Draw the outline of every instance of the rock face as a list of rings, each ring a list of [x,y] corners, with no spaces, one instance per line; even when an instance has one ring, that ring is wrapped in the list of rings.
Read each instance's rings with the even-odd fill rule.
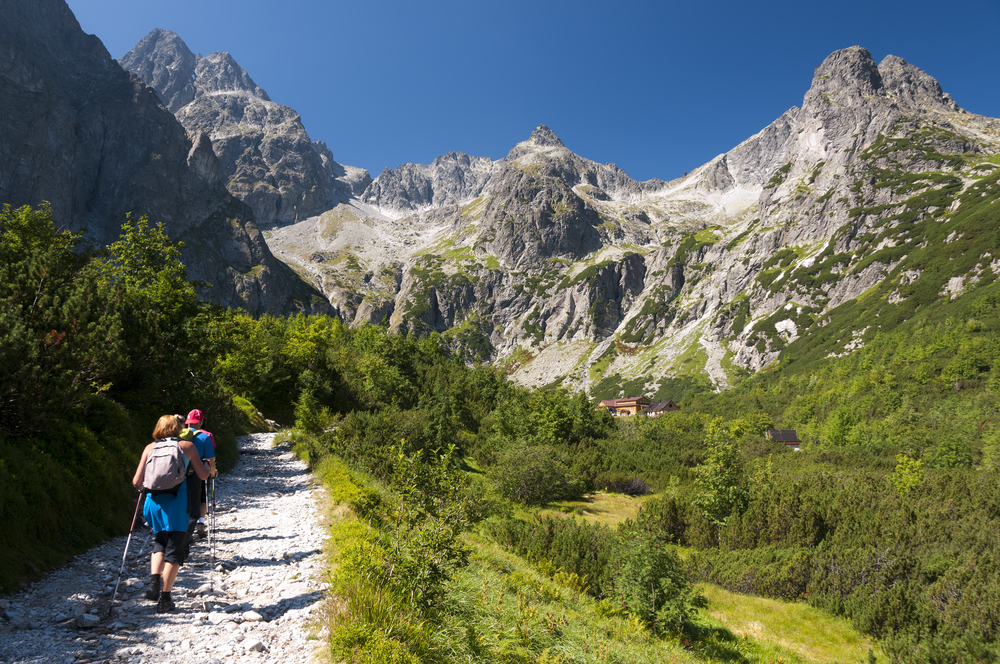
[[[184,258],[190,277],[214,284],[205,296],[221,304],[244,307],[252,312],[290,310],[290,294],[310,291],[286,266],[274,259],[258,231],[251,210],[228,194],[220,178],[220,166],[206,135],[187,132],[160,104],[155,92],[116,64],[96,37],[85,35],[63,0],[40,0],[28,3],[0,0],[0,100],[0,200],[16,206],[50,201],[55,218],[73,229],[88,228],[87,238],[99,246],[116,240],[127,212],[164,223],[171,239],[185,241]],[[190,92],[174,84],[171,96],[180,99]]]
[[[172,112],[187,130],[209,135],[220,161],[220,174],[230,193],[249,205],[262,228],[291,223],[325,212],[347,196],[360,194],[370,182],[367,172],[337,164],[326,144],[310,140],[298,114],[293,109],[273,102],[227,52],[217,52],[206,56],[194,55],[175,33],[155,28],[121,59],[121,65],[155,89],[165,107]]]
[[[309,260],[317,282],[346,321],[381,322],[416,333],[440,332],[464,356],[505,361],[515,377],[527,383],[592,389],[601,397],[616,396],[625,383],[645,382],[646,390],[667,399],[678,376],[723,389],[731,378],[723,363],[756,371],[775,359],[788,344],[826,328],[832,354],[858,349],[877,328],[836,317],[837,308],[863,294],[898,307],[923,277],[917,255],[954,221],[974,187],[984,187],[983,206],[997,196],[998,168],[988,157],[1000,153],[1000,122],[963,112],[930,75],[892,55],[877,66],[866,49],[854,47],[832,53],[817,69],[801,108],[791,108],[759,133],[679,180],[636,182],[612,164],[598,164],[574,154],[543,124],[499,161],[450,152],[429,165],[407,164],[380,174],[358,200],[337,208],[316,227],[283,229],[270,238],[282,258],[294,263],[309,247],[301,238],[323,236],[322,261]],[[979,261],[971,273],[948,274],[945,284],[929,286],[951,298],[994,261],[983,248],[971,248]]]
[[[455,204],[476,198],[495,173],[495,163],[487,157],[472,157],[462,152],[452,152],[435,159],[430,165],[404,164],[395,169],[386,169],[361,195],[362,200],[393,216],[403,216],[421,210]]]

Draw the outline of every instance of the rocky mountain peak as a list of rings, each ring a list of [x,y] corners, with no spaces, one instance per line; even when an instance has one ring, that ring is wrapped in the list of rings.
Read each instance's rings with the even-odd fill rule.
[[[199,94],[234,92],[245,92],[263,101],[271,101],[266,92],[254,83],[247,72],[237,63],[228,52],[220,51],[199,59],[196,71],[196,84]]]
[[[895,98],[900,105],[921,108],[929,107],[951,112],[957,112],[959,108],[949,95],[943,92],[938,81],[919,68],[894,55],[888,55],[883,59],[878,68],[887,92]]]
[[[250,206],[258,223],[266,228],[278,224],[288,224],[327,211],[341,198],[359,194],[371,180],[366,171],[341,167],[325,144],[312,142],[295,110],[272,101],[228,52],[218,51],[207,56],[193,55],[176,33],[155,29],[119,61],[123,66],[155,89],[164,104],[194,137],[204,133],[210,140],[218,161],[219,176],[233,195]]]
[[[193,100],[196,96],[195,75],[198,57],[192,52],[178,35],[172,31],[155,28],[134,47],[134,48],[119,61],[122,67],[138,76],[151,87],[156,90],[164,107],[173,113]]]
[[[458,204],[478,197],[492,178],[497,168],[497,164],[487,157],[471,156],[463,152],[450,152],[435,158],[430,165],[407,163],[392,169],[386,168],[370,185],[361,197],[366,202],[378,208],[388,217],[400,217],[422,209]]]
[[[566,147],[563,143],[555,133],[555,132],[543,124],[539,124],[533,131],[528,140],[528,142],[541,147]]]
[[[507,156],[507,160],[514,161],[526,156],[533,158],[540,155],[565,154],[571,154],[563,143],[551,129],[544,125],[538,125],[527,140],[517,143],[510,151]]]
[[[832,101],[838,102],[842,99],[850,101],[857,97],[866,96],[870,97],[880,93],[883,87],[883,82],[879,69],[868,50],[859,46],[854,46],[836,51],[826,58],[815,70],[812,85],[806,96],[825,96]]]

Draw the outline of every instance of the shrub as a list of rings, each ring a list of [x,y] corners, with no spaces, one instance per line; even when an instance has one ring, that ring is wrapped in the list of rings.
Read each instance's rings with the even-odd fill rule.
[[[540,505],[553,501],[578,497],[583,494],[584,486],[570,471],[561,455],[551,447],[543,445],[533,446],[521,446],[510,448],[489,471],[489,475],[504,496],[513,501],[530,505]]]
[[[733,551],[713,550],[692,553],[688,563],[695,578],[714,583],[734,592],[791,600],[806,598],[811,573],[812,557],[810,549],[784,549],[769,546],[756,549]]]
[[[704,605],[704,600],[693,588],[675,551],[662,545],[653,538],[639,535],[620,538],[610,561],[610,568],[614,579],[612,583],[614,598],[656,632],[662,634],[679,632],[695,613],[698,606]]]
[[[649,494],[652,491],[650,485],[639,477],[631,477],[625,478],[618,476],[604,482],[604,489],[609,492],[625,494],[631,496],[641,496]]]

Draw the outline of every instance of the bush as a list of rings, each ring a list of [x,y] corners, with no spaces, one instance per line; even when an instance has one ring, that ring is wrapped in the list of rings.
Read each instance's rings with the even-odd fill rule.
[[[238,434],[243,434],[265,432],[271,432],[272,428],[249,400],[240,396],[234,396],[232,400],[237,414],[235,423]]]
[[[712,550],[692,553],[688,563],[695,578],[714,583],[734,592],[791,600],[797,600],[807,597],[807,588],[811,577],[812,553],[810,549],[782,549],[768,546],[756,549],[733,551]]]
[[[84,550],[109,537],[127,532],[137,496],[129,481],[138,460],[138,446],[131,444],[128,421],[120,407],[100,398],[92,398],[85,407],[94,420],[95,432],[80,421],[50,420],[46,432],[32,437],[0,438],[0,520],[5,526],[0,534],[0,590],[11,591],[21,579],[36,577],[46,569],[63,563],[67,557]]]
[[[609,561],[619,538],[614,531],[605,526],[572,519],[545,517],[532,524],[520,519],[506,518],[489,520],[486,525],[487,534],[502,545],[536,564],[543,562],[554,566],[566,574],[575,574],[589,589],[590,595],[601,598],[610,592]]]
[[[584,490],[584,484],[572,474],[560,454],[549,446],[517,446],[508,450],[489,471],[489,475],[504,496],[513,501],[530,505],[539,505],[558,500],[575,498],[581,496]]]
[[[663,546],[653,538],[639,535],[620,538],[610,562],[610,569],[613,576],[613,592],[615,599],[657,633],[678,633],[695,614],[697,606],[704,606],[704,599],[695,591],[686,574],[682,563],[674,550]]]
[[[631,496],[641,496],[649,494],[652,491],[650,485],[639,477],[634,477],[624,478],[620,476],[603,482],[604,490],[614,493],[619,493]]]

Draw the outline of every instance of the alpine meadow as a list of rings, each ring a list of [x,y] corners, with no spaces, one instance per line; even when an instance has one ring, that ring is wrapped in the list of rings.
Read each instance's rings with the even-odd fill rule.
[[[222,478],[240,459],[239,435],[275,431],[325,488],[325,593],[309,629],[324,659],[347,663],[1000,662],[1000,120],[965,111],[927,72],[892,54],[877,62],[860,45],[836,50],[818,65],[801,103],[728,151],[674,180],[634,180],[618,167],[578,156],[549,126],[538,124],[500,160],[447,149],[430,164],[403,164],[378,174],[337,162],[330,147],[310,137],[298,112],[273,100],[226,51],[196,55],[175,32],[155,28],[118,61],[82,29],[64,0],[0,0],[0,523],[0,591],[11,597],[97,544],[129,532],[136,497],[130,480],[158,416],[201,408],[212,423]]]

